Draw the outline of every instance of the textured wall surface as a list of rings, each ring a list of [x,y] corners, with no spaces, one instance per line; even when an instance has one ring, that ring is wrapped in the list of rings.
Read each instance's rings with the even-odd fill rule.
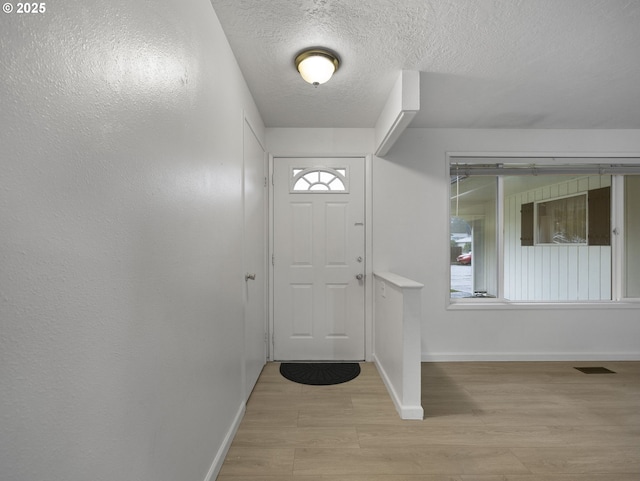
[[[373,129],[342,129],[322,128],[318,129],[306,128],[267,128],[265,132],[268,151],[275,156],[282,155],[311,156],[330,156],[355,155],[362,156],[375,151],[375,138]]]
[[[53,481],[118,480],[156,481],[203,480],[241,404],[242,306],[241,236],[242,110],[258,115],[213,9],[207,0],[186,0],[88,2],[68,0],[48,3],[46,14],[0,14],[0,339],[0,480],[13,481],[45,479]]]

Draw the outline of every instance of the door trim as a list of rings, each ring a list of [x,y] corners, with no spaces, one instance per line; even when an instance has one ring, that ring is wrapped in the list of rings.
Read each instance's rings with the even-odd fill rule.
[[[372,246],[372,204],[372,154],[357,155],[351,154],[342,155],[334,153],[327,155],[316,154],[312,155],[279,155],[270,153],[268,164],[268,257],[267,261],[269,285],[268,290],[268,357],[269,361],[273,361],[274,323],[274,273],[272,260],[274,255],[274,198],[273,186],[274,162],[279,158],[364,158],[365,168],[365,282],[364,290],[365,340],[365,362],[371,362],[373,353],[373,292],[374,281],[373,277]]]
[[[242,275],[248,271],[246,252],[247,241],[245,227],[246,220],[245,187],[246,154],[245,149],[245,125],[246,125],[262,150],[262,168],[264,175],[268,175],[268,159],[264,140],[255,126],[259,124],[243,109],[242,114],[242,227]],[[243,402],[247,401],[253,388],[247,388],[247,373],[246,366],[247,362],[246,341],[247,309],[247,300],[245,290],[245,283],[243,283],[243,291],[242,295],[243,303],[243,342],[242,365],[242,380]],[[266,278],[258,281],[263,291],[264,301],[262,308],[264,318],[264,331],[266,336],[269,331],[269,299],[268,295],[269,277],[269,268],[266,258],[263,258],[262,267]],[[269,229],[268,206],[265,205],[263,210],[264,218],[264,228],[262,229],[263,257],[265,257],[269,249]],[[265,365],[269,358],[269,343],[265,341]],[[268,200],[268,185],[267,192],[263,192],[263,203]]]

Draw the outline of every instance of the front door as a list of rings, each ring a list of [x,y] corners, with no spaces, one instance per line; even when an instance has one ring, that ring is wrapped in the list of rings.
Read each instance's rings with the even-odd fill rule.
[[[274,246],[273,250],[274,296],[274,360],[363,360],[365,339],[364,288],[365,256],[365,158],[275,158],[274,163]]]

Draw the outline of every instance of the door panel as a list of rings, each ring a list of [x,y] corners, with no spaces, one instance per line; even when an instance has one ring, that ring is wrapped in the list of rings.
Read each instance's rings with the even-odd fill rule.
[[[325,257],[327,266],[347,266],[347,254],[348,250],[347,241],[347,210],[348,204],[344,203],[326,203],[326,220]]]
[[[364,281],[355,277],[365,272],[364,259],[365,240],[364,233],[364,158],[304,159],[291,159],[277,158],[274,164],[274,360],[364,360]]]
[[[291,286],[292,317],[291,319],[292,327],[290,333],[292,337],[299,338],[311,338],[313,334],[313,284],[296,284]]]
[[[266,361],[266,278],[266,215],[265,154],[250,125],[245,121],[244,126],[244,259],[245,274],[255,275],[255,278],[245,277],[245,339],[244,365],[245,399],[250,394]]]
[[[313,205],[310,203],[290,203],[291,215],[291,233],[293,253],[293,264],[297,266],[312,266],[313,240]]]
[[[327,333],[328,337],[336,338],[341,337],[346,337],[348,330],[348,284],[331,284],[326,286],[325,300],[326,304],[326,311]]]

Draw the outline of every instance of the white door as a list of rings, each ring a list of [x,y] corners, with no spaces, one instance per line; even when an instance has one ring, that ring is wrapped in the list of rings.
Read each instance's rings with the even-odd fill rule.
[[[364,293],[365,251],[365,165],[364,158],[276,158],[274,162],[274,230],[273,267],[274,279],[274,360],[363,360],[365,339]]]
[[[244,273],[245,327],[244,331],[245,345],[243,373],[245,388],[245,400],[249,396],[266,361],[266,325],[266,290],[267,286],[266,263],[266,198],[265,155],[262,147],[246,120],[244,124],[243,154],[244,166],[244,243],[243,247],[245,272]]]

